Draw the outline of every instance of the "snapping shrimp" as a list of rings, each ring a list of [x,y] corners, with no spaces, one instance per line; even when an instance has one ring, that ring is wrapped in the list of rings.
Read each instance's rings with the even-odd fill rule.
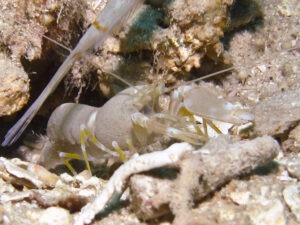
[[[139,86],[132,86],[119,93],[99,108],[81,104],[69,103],[63,104],[56,109],[50,117],[47,127],[47,143],[44,147],[41,154],[40,163],[47,167],[53,167],[61,163],[61,158],[73,173],[76,173],[70,164],[67,159],[83,159],[86,163],[86,167],[90,171],[89,161],[95,162],[108,156],[124,161],[134,153],[134,149],[151,144],[156,137],[163,135],[196,145],[203,145],[207,140],[207,135],[204,135],[205,131],[201,130],[198,123],[194,120],[194,116],[202,116],[211,126],[210,119],[216,119],[236,124],[240,124],[248,121],[252,119],[252,115],[243,110],[239,110],[232,104],[223,99],[219,98],[207,88],[188,85],[189,86],[182,86],[171,92],[170,95],[166,95],[170,90],[162,85],[155,86],[151,85],[143,85]],[[162,98],[168,98],[168,103],[166,109],[162,110],[159,103]],[[66,151],[56,152],[58,149]],[[88,152],[86,147],[88,144]],[[72,149],[72,153],[68,152]]]

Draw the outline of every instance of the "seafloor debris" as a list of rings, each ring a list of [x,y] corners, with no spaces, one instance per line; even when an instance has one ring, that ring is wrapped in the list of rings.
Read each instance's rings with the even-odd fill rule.
[[[22,185],[31,188],[54,187],[58,179],[58,177],[41,166],[34,164],[22,161],[17,158],[11,160],[1,157],[0,160],[1,178],[12,184]]]
[[[195,223],[200,220],[205,221],[203,225],[216,224],[240,224],[247,225],[245,224],[258,225],[276,225],[297,224],[289,210],[286,210],[285,204],[281,194],[285,186],[284,182],[279,182],[274,174],[270,174],[266,177],[253,175],[246,180],[233,180],[210,200],[205,202],[194,209],[187,213],[185,225]]]
[[[54,224],[67,224],[71,224],[72,213],[80,210],[83,205],[92,200],[103,187],[104,181],[95,177],[88,176],[84,172],[74,177],[64,174],[60,175],[59,177],[40,166],[30,164],[16,159],[10,160],[1,157],[0,178],[0,209],[1,207],[0,221],[6,224]],[[62,217],[63,221],[57,221],[57,217]],[[58,214],[54,218],[50,212]],[[36,169],[32,172],[32,166]],[[62,222],[69,221],[65,223]]]
[[[177,166],[181,169],[177,179],[171,181],[168,188],[163,188],[166,192],[161,192],[156,189],[162,186],[166,186],[165,181],[161,186],[158,181],[152,182],[152,179],[156,180],[158,178],[147,179],[141,179],[140,176],[135,179],[131,179],[130,189],[132,190],[131,196],[133,209],[143,219],[147,219],[156,217],[167,211],[159,209],[170,204],[171,211],[176,216],[174,224],[183,224],[186,214],[191,208],[194,201],[202,198],[219,187],[226,182],[235,177],[251,171],[252,169],[273,159],[279,151],[279,145],[275,140],[267,136],[249,141],[244,141],[233,144],[229,144],[225,138],[214,139],[205,146],[197,151],[192,151],[187,144],[175,144],[166,150],[147,154],[131,159],[119,168],[110,179],[105,188],[95,200],[84,207],[80,213],[74,219],[75,224],[83,224],[90,223],[96,214],[105,209],[111,200],[115,195],[120,195],[124,189],[124,185],[129,177],[135,174],[164,166]]]
[[[116,196],[120,196],[126,188],[128,179],[132,176],[130,184],[131,194],[124,199],[130,198],[132,202],[131,209],[141,218],[152,218],[157,217],[157,209],[164,205],[170,204],[171,209],[179,222],[181,218],[181,213],[190,208],[193,201],[202,198],[234,177],[249,172],[254,168],[272,159],[278,152],[278,144],[271,137],[262,137],[257,139],[230,144],[227,138],[219,138],[209,143],[203,148],[196,151],[187,143],[175,144],[165,151],[149,153],[132,158],[118,169],[106,184],[99,178],[86,176],[84,172],[74,177],[64,174],[58,177],[49,172],[44,171],[42,176],[28,171],[28,163],[17,161],[10,161],[2,158],[1,181],[2,185],[1,192],[0,205],[9,205],[9,207],[3,207],[2,219],[9,224],[22,220],[22,213],[16,217],[16,213],[27,209],[31,216],[27,217],[26,221],[37,223],[44,217],[47,210],[61,210],[62,217],[67,220],[75,212],[82,210],[72,219],[75,224],[90,223],[96,214],[106,208]],[[179,167],[181,172],[176,179],[157,179],[150,175],[133,175],[137,173],[157,168],[170,166]],[[153,196],[155,192],[151,191],[161,186],[162,183],[167,183],[166,187]],[[40,177],[53,179],[52,185],[48,185],[49,181]],[[144,178],[140,180],[140,176],[148,177],[148,181],[143,183]],[[20,191],[18,190],[26,187],[32,189]],[[30,201],[33,208],[29,207],[28,202]],[[7,177],[15,177],[9,181]],[[88,202],[92,202],[83,207],[82,206]],[[25,180],[28,182],[16,182]],[[42,208],[47,208],[45,212]],[[186,181],[182,182],[183,177]]]
[[[298,0],[280,0],[268,0],[266,1],[256,1],[259,5],[260,9],[263,13],[261,20],[259,18],[254,24],[245,26],[246,29],[241,29],[232,36],[229,41],[230,48],[228,50],[231,57],[231,61],[236,70],[232,75],[222,79],[222,84],[228,95],[234,96],[238,96],[244,101],[257,103],[279,93],[300,87],[300,76],[299,35],[300,5]],[[278,8],[285,8],[290,12],[290,16],[283,15]],[[298,46],[298,50],[290,51],[285,51]],[[243,13],[243,9],[239,12]],[[248,2],[243,0],[242,2]]]

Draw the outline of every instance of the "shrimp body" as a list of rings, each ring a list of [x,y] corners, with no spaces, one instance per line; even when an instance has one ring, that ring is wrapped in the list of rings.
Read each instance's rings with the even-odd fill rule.
[[[90,122],[94,122],[94,118],[98,113],[101,108],[98,108],[86,105],[81,104],[69,103],[65,103],[56,108],[52,114],[48,121],[47,130],[47,135],[50,140],[58,142],[67,142],[73,145],[80,144],[80,124],[86,124],[89,129],[93,130],[94,125],[89,127]]]
[[[48,122],[47,133],[50,145],[43,150],[40,162],[46,166],[51,167],[57,163],[50,165],[48,158],[55,159],[58,164],[59,158],[56,151],[71,151],[76,154],[86,156],[82,157],[87,161],[96,161],[102,158],[107,153],[113,156],[122,157],[123,151],[118,154],[113,150],[130,149],[129,143],[138,148],[150,144],[155,136],[165,135],[175,139],[197,145],[201,145],[205,143],[208,138],[200,132],[199,134],[196,122],[191,118],[196,115],[205,118],[209,118],[225,120],[237,119],[236,115],[231,114],[235,110],[232,104],[228,109],[229,102],[219,98],[205,88],[187,86],[181,87],[170,94],[169,99],[168,110],[164,112],[157,110],[157,105],[161,97],[165,96],[166,89],[162,86],[155,87],[150,85],[129,87],[112,98],[100,108],[80,104],[70,103],[63,104],[56,109],[52,114]],[[241,115],[237,123],[249,118],[247,113]],[[188,110],[188,116],[180,115],[183,109]],[[126,151],[127,155],[131,155],[131,151]],[[64,158],[66,155],[59,154]],[[200,104],[203,108],[197,106]],[[88,150],[85,149],[88,144]]]
[[[70,103],[63,104],[56,108],[49,118],[47,126],[47,135],[46,142],[43,147],[39,162],[48,168],[52,168],[58,165],[62,162],[59,152],[72,152],[72,154],[82,155],[83,143],[81,138],[83,129],[85,129],[97,140],[98,146],[87,141],[88,145],[88,150],[89,160],[96,161],[101,157],[103,158],[103,151],[112,148],[112,141],[117,141],[120,147],[123,148],[127,147],[126,140],[132,139],[132,126],[131,115],[139,109],[134,106],[132,99],[135,89],[131,88],[128,88],[112,98],[105,104],[101,107],[95,107],[82,104]],[[111,155],[118,156],[114,151]]]

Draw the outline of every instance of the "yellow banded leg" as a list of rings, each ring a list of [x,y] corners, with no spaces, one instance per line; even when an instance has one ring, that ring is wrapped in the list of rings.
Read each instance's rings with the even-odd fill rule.
[[[204,119],[203,117],[203,124],[205,136],[208,138],[208,126],[212,128],[217,134],[223,134],[221,130],[210,120],[208,119]]]
[[[126,157],[124,153],[120,147],[119,146],[117,142],[115,140],[114,142],[113,140],[112,145],[116,151],[119,155],[119,157],[120,157],[122,162],[125,162],[126,161]]]
[[[194,114],[193,114],[184,107],[183,106],[180,110],[180,115],[185,116],[186,116],[194,123],[195,123],[194,127],[196,131],[198,134],[207,138],[207,135],[205,135],[205,131],[203,132],[200,127],[196,124],[196,120],[195,119]]]
[[[202,131],[199,127],[195,125],[195,128],[196,130],[199,134],[204,136],[208,138],[208,130],[207,125],[209,125],[216,133],[221,134],[222,134],[222,132],[211,120],[203,118],[203,122],[204,134]],[[189,117],[191,121],[195,122],[194,115],[190,112],[184,107],[180,109],[180,114],[184,116],[188,116]]]
[[[91,173],[90,163],[89,162],[87,153],[86,149],[86,145],[87,144],[85,144],[87,137],[89,141],[100,149],[110,154],[111,154],[115,153],[106,147],[96,139],[96,137],[83,125],[81,125],[80,130],[80,138],[81,148],[85,163],[86,163],[86,166],[89,172]]]
[[[82,158],[79,154],[71,153],[63,152],[59,152],[59,156],[64,162],[64,163],[70,171],[71,171],[73,175],[77,175],[77,173],[74,168],[70,163],[69,161],[70,159],[74,159],[81,160]]]
[[[207,120],[203,118],[203,123],[204,135],[207,139],[208,137],[208,133]]]
[[[210,120],[208,120],[206,119],[207,124],[217,133],[219,134],[223,134],[221,130]]]
[[[64,163],[66,167],[67,165],[67,167],[71,172],[73,175],[73,176],[77,175],[77,173],[74,168],[70,163],[69,160],[68,160],[64,158],[62,158],[62,159]]]
[[[88,156],[86,150],[86,146],[85,144],[86,140],[89,140],[90,142],[101,150],[109,154],[115,156],[113,157],[119,156],[123,162],[126,161],[126,157],[121,148],[116,144],[112,146],[115,148],[116,152],[113,151],[108,148],[98,141],[96,137],[83,125],[81,125],[80,134],[81,147],[84,159],[86,163],[86,165],[89,171],[90,171],[90,165],[88,160]]]
[[[89,141],[101,150],[105,152],[114,156],[117,156],[117,154],[113,151],[108,148],[98,141],[96,137],[84,126],[82,124],[82,128],[81,130],[86,137],[88,137]]]
[[[88,155],[87,155],[85,142],[86,140],[86,135],[85,130],[88,130],[83,126],[81,126],[80,129],[80,137],[81,149],[85,163],[86,163],[86,166],[90,174],[91,174],[91,169],[90,164],[88,159]]]
[[[174,138],[196,145],[201,145],[207,141],[206,138],[196,133],[185,131],[172,127],[170,127],[166,125],[149,118],[146,116],[140,113],[134,113],[132,116],[132,120],[133,122],[141,127],[146,128],[148,131],[159,134],[167,135],[170,137]]]

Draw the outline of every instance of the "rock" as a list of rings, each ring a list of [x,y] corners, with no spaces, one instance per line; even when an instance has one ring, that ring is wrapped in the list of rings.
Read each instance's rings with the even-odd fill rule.
[[[289,134],[288,139],[283,142],[283,149],[286,150],[294,152],[300,152],[300,124],[292,130],[291,131]]]
[[[263,101],[256,105],[253,110],[255,127],[254,125],[255,132],[259,135],[276,135],[283,134],[291,128],[295,126],[299,123],[300,119],[300,88],[294,90],[283,92],[271,97],[265,101]]]
[[[278,199],[274,199],[270,200],[265,200],[252,205],[248,210],[248,216],[249,216],[251,220],[253,225],[285,225],[286,221],[284,213],[284,206],[280,200]]]
[[[39,219],[39,223],[45,225],[70,225],[72,220],[70,215],[69,211],[66,210],[62,208],[56,207],[51,207],[42,212],[40,217]]]
[[[300,163],[299,158],[300,158],[299,156],[297,162],[296,160],[292,160],[294,161],[288,163],[287,166],[287,171],[289,172],[290,176],[297,178],[299,181],[300,179]]]
[[[177,80],[174,74],[184,76],[194,69],[198,69],[202,67],[202,63],[206,57],[217,63],[223,63],[228,64],[230,60],[224,49],[223,45],[221,41],[230,19],[228,15],[234,1],[215,1],[176,0],[174,1],[161,1],[160,6],[152,2],[142,7],[134,18],[126,23],[123,31],[119,33],[117,38],[108,40],[106,45],[103,46],[96,63],[103,71],[114,72],[121,75],[126,73],[126,78],[133,81],[138,80],[141,74],[146,74],[146,79],[155,80],[158,73],[165,81],[173,82]],[[107,87],[103,84],[107,81],[105,72],[98,71],[102,89],[107,91]],[[149,52],[152,56],[149,62]]]
[[[2,53],[0,53],[0,117],[10,115],[16,112],[22,108],[27,102],[29,98],[29,80],[28,76],[22,68],[18,66]]]
[[[283,191],[283,196],[286,203],[296,218],[299,223],[300,221],[300,183],[292,185],[286,187]]]

